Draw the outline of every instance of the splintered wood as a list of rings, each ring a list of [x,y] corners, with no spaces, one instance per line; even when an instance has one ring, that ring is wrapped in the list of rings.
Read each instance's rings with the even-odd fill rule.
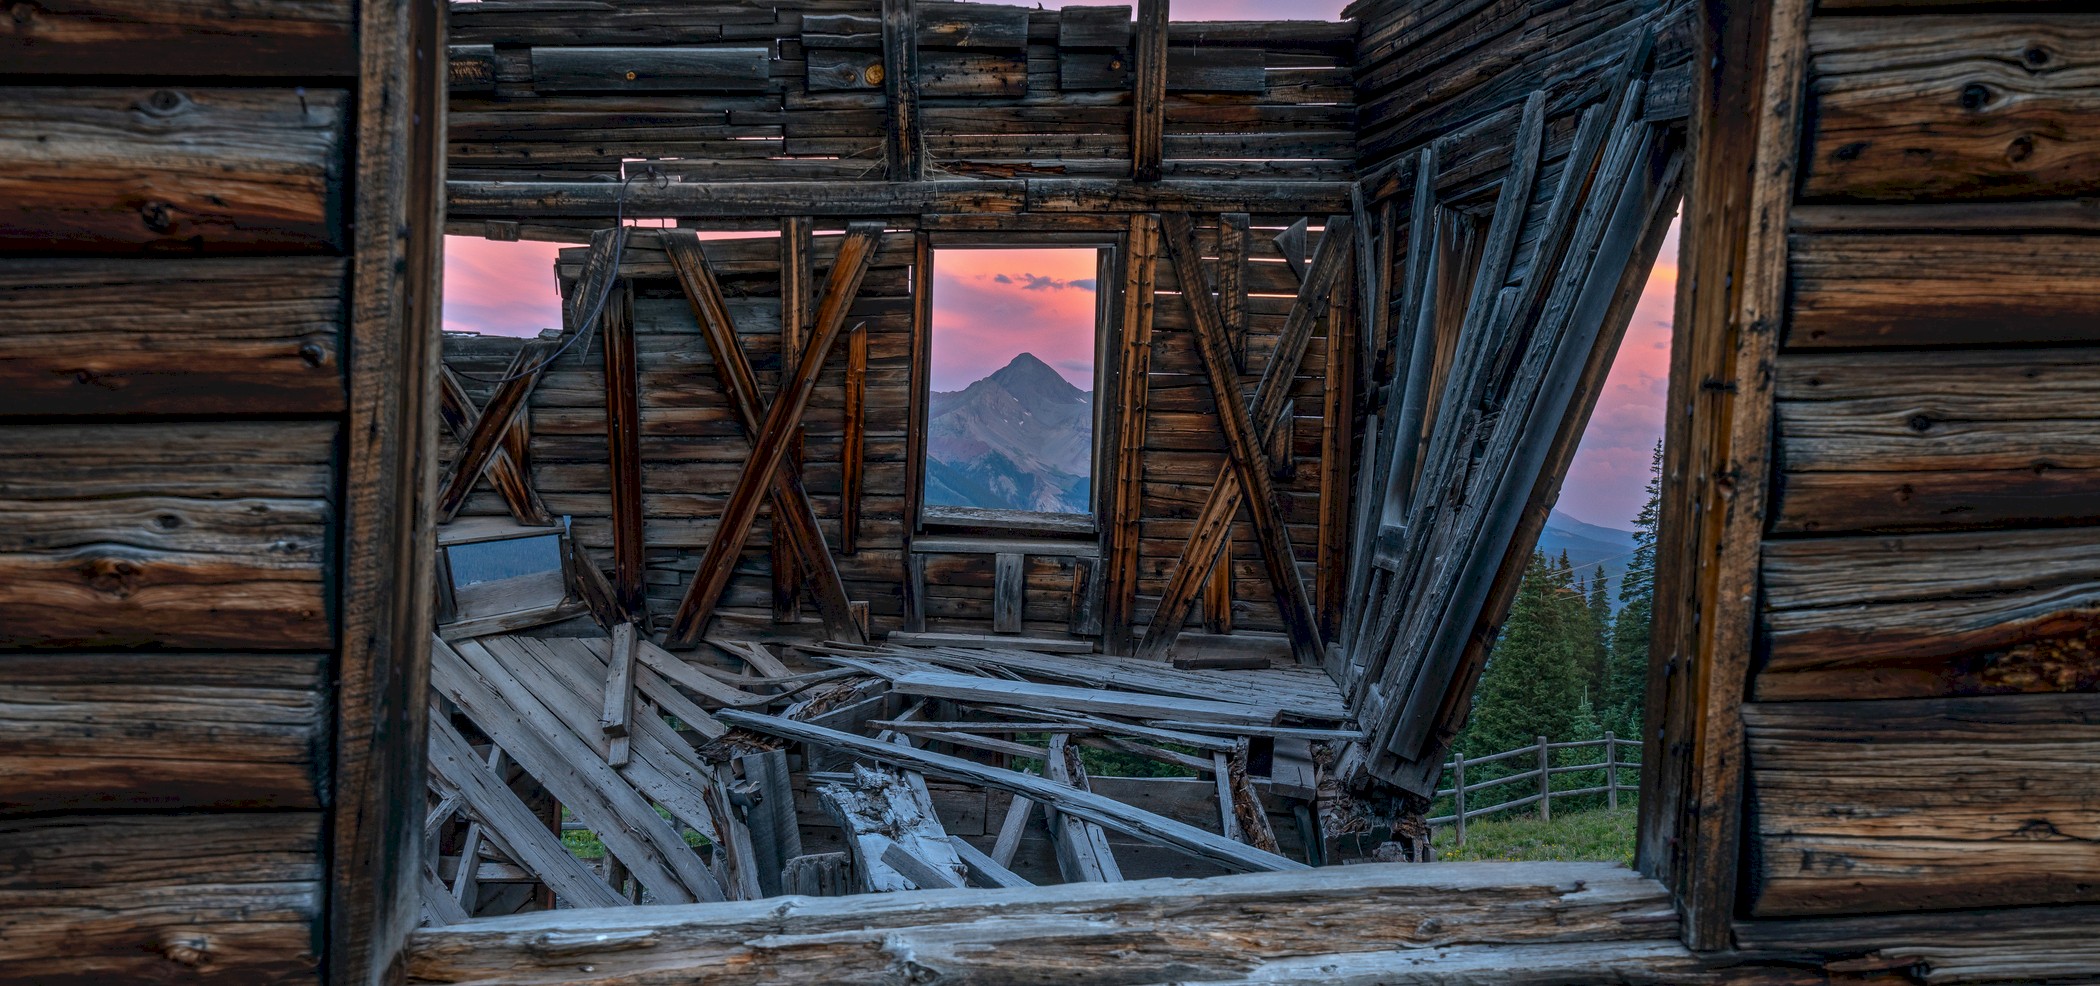
[[[1318,831],[1320,781],[1333,753],[1314,748],[1359,736],[1336,690],[1316,668],[1192,671],[1134,659],[985,648],[916,647],[829,641],[783,654],[757,641],[710,638],[700,650],[673,654],[623,621],[606,638],[511,635],[434,642],[428,864],[420,882],[425,924],[440,925],[552,907],[974,888],[1300,869],[1315,861],[1338,862],[1332,840]]]

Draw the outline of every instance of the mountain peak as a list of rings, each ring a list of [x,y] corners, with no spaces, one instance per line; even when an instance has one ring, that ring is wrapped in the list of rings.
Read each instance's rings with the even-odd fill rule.
[[[1032,353],[1022,352],[1017,355],[1004,367],[994,372],[987,378],[1017,397],[1031,395],[1066,401],[1083,399],[1084,391],[1073,385],[1054,369]]]

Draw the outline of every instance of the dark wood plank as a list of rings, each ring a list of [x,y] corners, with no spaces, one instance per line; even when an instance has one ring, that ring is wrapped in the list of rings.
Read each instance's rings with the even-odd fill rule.
[[[322,253],[344,246],[345,184],[341,160],[349,127],[349,94],[341,89],[73,88],[18,87],[0,110],[0,128],[15,138],[0,143],[0,200],[9,203],[6,223],[0,225],[0,251],[134,252],[138,251]]]
[[[1817,233],[1795,235],[1790,253],[1791,301],[1785,345],[1795,348],[1842,348],[2100,342],[2100,265],[2093,237],[2056,233]]]
[[[1159,236],[1158,216],[1140,215],[1131,217],[1122,252],[1123,293],[1114,404],[1110,409],[1116,434],[1104,534],[1105,563],[1099,574],[1103,581],[1101,619],[1104,649],[1113,654],[1127,653],[1131,645],[1138,590],[1147,411],[1149,398]]]
[[[288,414],[339,411],[345,403],[341,352],[347,267],[341,259],[316,257],[152,261],[31,259],[0,260],[0,321],[9,327],[0,337],[0,414]]]
[[[123,654],[14,655],[0,658],[0,688],[10,699],[0,706],[0,775],[8,779],[0,795],[0,814],[187,809],[319,809],[322,805],[330,709],[323,689],[326,658],[315,655]]]
[[[780,328],[781,378],[793,377],[796,361],[809,331],[814,276],[811,261],[813,222],[809,217],[787,217],[780,223],[780,279],[781,311]],[[802,576],[793,534],[776,533],[769,538],[769,565],[773,582],[773,618],[776,623],[793,623],[799,618]],[[804,431],[800,428],[788,452],[789,469],[798,470],[804,454]],[[851,555],[852,529],[842,525],[842,552]],[[752,432],[757,416],[755,412],[747,415],[747,434]],[[775,526],[794,521],[774,520]]]
[[[10,916],[0,927],[0,980],[74,985],[118,982],[190,982],[236,984],[320,983],[324,815],[314,812],[237,812],[163,815],[61,816],[0,822],[0,836],[11,849],[7,865],[0,867],[0,909]]]
[[[1750,825],[1754,873],[1748,883],[1753,917],[2087,902],[2100,899],[2100,856],[2090,848],[2100,833],[2100,809],[2091,793],[2100,785],[2100,695],[2037,695],[1919,701],[1750,704],[1743,709],[1750,781],[1756,795]]]
[[[0,488],[0,645],[51,647],[170,647],[299,650],[327,649],[335,640],[326,576],[334,532],[333,452],[339,429],[331,422],[132,425],[19,425],[0,429],[0,459],[10,464]]]
[[[587,91],[598,92],[758,92],[769,88],[769,50],[764,47],[685,47],[677,48],[545,46],[531,49],[531,88],[543,92]]]
[[[885,160],[887,176],[894,181],[917,181],[925,178],[926,148],[921,126],[919,98],[921,85],[915,0],[882,0],[883,69],[881,77],[885,103]]]
[[[1226,213],[1219,216],[1217,275],[1216,280],[1220,310],[1238,372],[1247,372],[1247,348],[1249,327],[1248,294],[1250,218],[1246,213]]]
[[[527,410],[521,410],[504,434],[500,446],[493,454],[486,474],[492,486],[519,523],[534,526],[549,526],[555,523],[532,481],[530,467],[530,433],[526,424]],[[458,375],[447,366],[439,368],[439,414],[454,441],[464,443],[471,439],[473,426],[481,414]]]
[[[814,329],[792,380],[784,382],[761,427],[753,434],[753,449],[674,619],[672,638],[688,644],[699,639],[734,568],[771,478],[784,461],[791,434],[807,410],[822,364],[842,330],[846,315],[873,258],[881,233],[880,223],[856,223],[849,227],[828,278],[816,316]]]
[[[1138,181],[1157,181],[1162,177],[1166,95],[1169,70],[1167,26],[1170,17],[1168,0],[1139,0],[1132,56],[1133,65],[1131,142],[1133,165],[1132,177]]]
[[[857,553],[862,509],[862,495],[865,466],[865,450],[868,413],[866,387],[869,353],[868,331],[863,327],[857,327],[848,335],[848,357],[845,380],[844,421],[839,464],[841,480],[840,499],[841,554],[850,555]]]
[[[1316,569],[1316,602],[1323,638],[1338,640],[1348,604],[1347,593],[1351,507],[1351,480],[1354,470],[1357,363],[1357,321],[1350,303],[1352,271],[1344,271],[1333,291],[1326,324],[1322,437],[1320,462],[1319,529]]]
[[[630,288],[623,282],[615,285],[602,318],[606,421],[609,470],[608,485],[613,533],[613,587],[623,610],[637,619],[646,619],[644,515],[641,437],[642,429]],[[612,240],[618,233],[607,229],[594,234],[594,240]]]
[[[234,0],[41,0],[14,8],[0,33],[0,61],[11,73],[33,75],[134,76],[194,76],[208,63],[211,76],[349,77],[357,74],[353,5],[349,0]]]
[[[1986,15],[1838,16],[1817,18],[1808,35],[1813,82],[1810,90],[1812,131],[1804,148],[1802,194],[1812,200],[1901,201],[1920,199],[2010,199],[2084,195],[2100,188],[2100,132],[2088,123],[2097,106],[2093,52],[2100,49],[2100,17],[2084,14],[2030,14],[2003,12]]]

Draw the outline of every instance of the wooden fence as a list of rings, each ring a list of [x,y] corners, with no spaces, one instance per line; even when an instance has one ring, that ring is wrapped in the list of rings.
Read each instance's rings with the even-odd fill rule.
[[[1640,762],[1619,759],[1622,746],[1639,750],[1639,740],[1622,739],[1607,731],[1602,739],[1551,743],[1542,735],[1531,745],[1475,759],[1454,758],[1443,766],[1453,785],[1436,791],[1436,796],[1453,798],[1452,814],[1429,818],[1429,825],[1454,825],[1457,844],[1464,845],[1467,819],[1537,803],[1541,820],[1551,820],[1551,799],[1598,794],[1605,794],[1608,808],[1616,809],[1620,790],[1637,791]],[[1467,809],[1467,793],[1532,780],[1537,787],[1536,793],[1472,810]],[[1525,756],[1536,757],[1534,769],[1467,785],[1466,768]],[[1550,786],[1554,776],[1570,773],[1603,770],[1606,781],[1601,785],[1557,791]],[[1552,765],[1553,751],[1595,748],[1603,748],[1603,760],[1595,763]],[[1634,778],[1622,783],[1620,771],[1631,767]]]

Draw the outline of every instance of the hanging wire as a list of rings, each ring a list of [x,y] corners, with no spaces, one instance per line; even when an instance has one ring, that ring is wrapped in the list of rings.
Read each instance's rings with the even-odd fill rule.
[[[598,323],[618,281],[617,276],[608,276],[576,332],[552,353],[532,365],[504,375],[491,377],[458,370],[452,372],[465,379],[487,384],[504,384],[539,372],[580,342],[586,340]],[[668,185],[668,178],[652,165],[637,173],[627,175],[621,182],[616,197],[615,224],[612,264],[616,275],[618,263],[623,254],[628,232],[624,219],[624,207],[629,188],[636,179],[651,178]]]

